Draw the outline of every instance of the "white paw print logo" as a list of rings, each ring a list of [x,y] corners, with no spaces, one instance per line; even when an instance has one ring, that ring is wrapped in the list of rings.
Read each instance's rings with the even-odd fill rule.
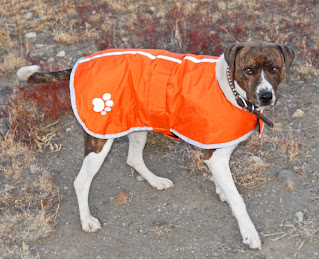
[[[93,110],[96,112],[101,112],[101,115],[106,115],[106,113],[111,111],[111,108],[109,107],[113,106],[114,102],[111,100],[111,94],[109,93],[105,93],[102,98],[94,98],[92,101],[93,106],[94,104]]]

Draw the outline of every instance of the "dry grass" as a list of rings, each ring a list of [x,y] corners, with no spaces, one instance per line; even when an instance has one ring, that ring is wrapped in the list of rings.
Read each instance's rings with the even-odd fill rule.
[[[259,141],[262,148],[264,146],[266,151],[268,148],[268,152],[272,152],[272,156],[277,157],[284,164],[296,162],[298,156],[301,152],[301,147],[300,132],[296,133],[290,131],[284,132],[278,132],[275,127],[275,130],[266,130],[262,137]],[[253,138],[251,142],[246,145],[256,145],[257,141]]]
[[[311,200],[315,202],[318,207],[319,207],[319,197],[310,197]]]
[[[266,163],[267,159],[266,156],[262,156],[261,159],[264,162],[258,163],[254,163],[250,157],[253,154],[246,154],[242,157],[238,157],[234,158],[231,162],[231,166],[235,183],[249,188],[257,187],[259,185],[272,179],[272,178],[267,169],[269,168],[269,164]]]
[[[317,242],[319,239],[319,224],[318,220],[314,219],[308,219],[301,222],[295,220],[291,223],[282,223],[279,227],[282,231],[277,232],[268,234],[263,234],[264,237],[269,237],[273,241],[277,241],[283,238],[293,239],[295,243],[296,247],[296,251],[294,257],[295,259],[298,254],[306,244],[313,242]]]
[[[7,26],[1,31],[6,39],[9,34],[20,36],[11,40],[19,42],[18,46],[23,45],[25,33],[31,31],[43,32],[45,26],[49,27],[54,41],[65,44],[73,44],[94,39],[97,46],[102,48],[113,47],[167,48],[172,51],[188,52],[219,55],[229,42],[253,40],[262,40],[277,42],[288,43],[299,51],[297,62],[293,70],[301,76],[317,75],[319,66],[319,39],[316,13],[313,1],[294,1],[282,0],[276,3],[255,1],[246,2],[241,0],[231,1],[199,1],[171,0],[167,1],[155,0],[150,2],[127,0],[119,2],[112,0],[96,1],[92,4],[84,1],[58,0],[51,2],[40,0],[33,1],[29,0],[25,1],[12,0],[8,1],[1,0],[3,9],[0,11],[3,16],[8,18]],[[264,12],[265,9],[271,9],[271,12]],[[242,10],[245,10],[245,20],[243,14]],[[289,17],[285,14],[289,12]],[[28,47],[28,42],[24,47]]]
[[[10,41],[10,33],[7,31],[0,30],[0,53],[5,50],[8,46]]]
[[[71,112],[69,100],[68,87],[63,83],[59,84],[54,83],[32,87],[23,87],[17,88],[13,95],[9,105],[9,124],[10,132],[14,135],[16,140],[20,141],[29,145],[36,145],[41,152],[47,151],[52,152],[60,150],[61,146],[57,141],[56,135],[57,131],[52,128],[56,125],[61,114],[66,114]]]
[[[5,58],[0,66],[0,73],[2,76],[6,76],[9,73],[16,72],[17,69],[26,65],[27,65],[27,60],[13,52],[11,52],[3,57]]]
[[[4,256],[29,258],[33,257],[28,247],[28,242],[33,241],[50,236],[54,229],[56,215],[57,215],[60,202],[57,186],[52,182],[52,173],[46,168],[40,165],[36,160],[36,155],[35,150],[42,152],[55,152],[59,151],[61,147],[56,136],[57,131],[52,129],[56,125],[56,121],[52,122],[54,116],[57,111],[63,111],[57,100],[59,91],[52,91],[56,85],[51,85],[39,92],[32,88],[27,88],[21,87],[15,90],[8,108],[9,122],[9,131],[6,137],[0,140],[0,147],[2,155],[0,158],[0,181],[5,184],[0,185],[0,250]],[[50,106],[53,101],[55,105],[55,110],[51,107],[46,110],[44,105],[40,107],[41,101]]]
[[[22,250],[22,242],[26,243],[49,236],[54,229],[55,219],[59,204],[58,190],[51,180],[52,176],[50,171],[37,163],[35,159],[34,152],[28,148],[25,144],[15,141],[13,135],[9,134],[4,139],[0,139],[0,148],[2,152],[0,159],[1,164],[0,173],[1,182],[6,183],[0,186],[0,249],[3,253],[3,256],[26,256],[30,252]]]
[[[160,236],[171,234],[173,234],[171,233],[179,228],[179,226],[175,224],[164,225],[162,224],[159,224],[153,228],[150,228],[149,231],[152,232],[157,235]]]
[[[209,171],[207,166],[204,162],[204,155],[203,150],[200,149],[196,147],[189,149],[187,149],[187,154],[189,158],[189,162],[190,161],[188,166],[186,169],[192,173],[195,174],[202,174],[204,178],[207,178],[211,176],[211,174]]]
[[[265,131],[260,139],[258,134],[253,134],[243,145],[245,146],[235,151],[236,155],[232,157],[230,164],[235,183],[250,188],[255,187],[272,179],[274,176],[270,174],[268,169],[270,165],[267,161],[275,161],[275,163],[282,166],[286,164],[299,164],[298,157],[300,153],[300,143],[299,138],[295,136],[290,132],[286,133],[278,132],[278,129],[270,132]],[[187,169],[194,173],[201,172],[205,178],[211,174],[203,161],[203,157],[204,155],[201,149],[196,148],[188,150],[188,156],[190,159],[190,163]],[[252,155],[257,156],[261,159],[261,163],[255,163],[251,158]]]
[[[57,42],[68,44],[73,44],[76,42],[80,42],[85,40],[86,39],[94,39],[98,38],[99,34],[92,27],[89,23],[85,22],[85,31],[80,35],[77,34],[72,25],[71,24],[67,30],[64,29],[60,31],[56,31],[56,29],[53,33],[53,40]]]
[[[276,128],[273,130],[265,129],[265,130],[260,139],[258,134],[254,134],[248,141],[244,143],[245,154],[231,161],[231,165],[233,169],[235,181],[239,184],[248,187],[254,187],[273,178],[273,175],[268,172],[269,165],[267,161],[273,161],[272,166],[276,165],[281,168],[285,165],[292,168],[294,164],[299,164],[298,156],[301,148],[299,137],[295,136],[290,132],[282,133],[280,128]],[[255,155],[261,158],[262,163],[258,164],[251,161],[250,156]]]

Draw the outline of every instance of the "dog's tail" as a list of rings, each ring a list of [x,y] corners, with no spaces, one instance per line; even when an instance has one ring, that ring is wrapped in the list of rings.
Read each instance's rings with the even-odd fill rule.
[[[71,72],[71,69],[53,72],[39,72],[40,68],[38,65],[31,65],[33,66],[28,66],[20,68],[16,73],[19,80],[23,81],[27,81],[29,83],[46,83],[57,82],[67,80],[69,80]]]

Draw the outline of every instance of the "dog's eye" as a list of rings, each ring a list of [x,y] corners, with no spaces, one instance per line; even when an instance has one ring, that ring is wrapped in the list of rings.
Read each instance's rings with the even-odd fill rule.
[[[273,67],[271,71],[274,75],[275,74],[279,73],[280,69],[276,67]]]
[[[247,75],[252,75],[253,73],[252,69],[250,68],[245,68],[244,71]]]

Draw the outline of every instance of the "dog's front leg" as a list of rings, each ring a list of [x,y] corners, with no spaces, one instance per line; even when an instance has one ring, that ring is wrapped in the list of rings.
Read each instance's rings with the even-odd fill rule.
[[[222,193],[223,197],[229,204],[233,213],[238,222],[240,231],[243,239],[243,243],[248,245],[251,249],[261,249],[261,242],[258,234],[246,210],[246,206],[235,185],[232,176],[229,165],[229,160],[233,150],[238,145],[234,145],[229,147],[218,149],[213,153],[210,159],[205,161],[209,168],[212,173],[213,180]]]

